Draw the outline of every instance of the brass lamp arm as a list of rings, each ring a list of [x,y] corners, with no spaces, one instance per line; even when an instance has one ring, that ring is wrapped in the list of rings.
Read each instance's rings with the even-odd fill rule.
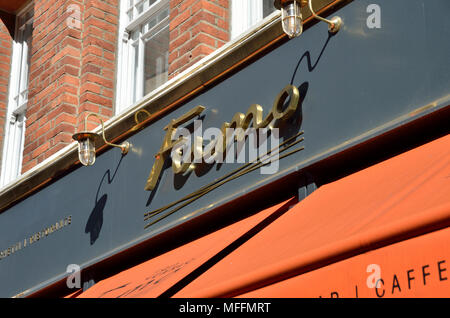
[[[317,15],[313,9],[312,4],[312,0],[308,0],[308,5],[312,15],[317,19],[322,21],[328,24],[329,26],[329,32],[333,34],[337,33],[339,31],[342,24],[342,19],[339,17],[334,17],[330,20],[324,18]]]
[[[90,112],[85,118],[85,123],[84,121],[85,127],[85,131],[87,131],[87,121],[89,117],[93,116],[97,118],[101,122],[102,130],[102,137],[105,143],[106,144],[110,146],[115,147],[121,148],[122,152],[122,154],[127,154],[130,147],[130,146],[129,142],[125,142],[119,145],[115,144],[112,143],[107,141],[105,135],[104,122],[102,118],[95,113]]]

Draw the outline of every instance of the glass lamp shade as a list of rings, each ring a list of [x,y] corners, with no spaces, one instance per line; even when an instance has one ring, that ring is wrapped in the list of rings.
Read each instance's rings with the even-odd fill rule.
[[[96,156],[95,141],[98,137],[98,135],[94,133],[86,132],[80,132],[72,136],[74,140],[78,141],[78,153],[79,159],[82,164],[86,166],[93,165],[95,162]]]
[[[79,159],[82,164],[86,166],[89,166],[94,164],[95,163],[96,155],[94,140],[89,138],[86,138],[86,139],[79,141],[78,148]]]
[[[301,6],[300,2],[296,1],[292,1],[281,8],[281,12],[282,16],[281,15],[283,31],[291,38],[296,37],[301,35],[303,30],[302,21]]]

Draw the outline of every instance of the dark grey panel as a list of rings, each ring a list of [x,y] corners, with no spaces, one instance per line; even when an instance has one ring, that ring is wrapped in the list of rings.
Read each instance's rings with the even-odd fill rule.
[[[317,24],[302,35],[278,48],[129,139],[134,148],[122,159],[119,149],[112,149],[99,156],[94,166],[79,168],[11,208],[0,215],[0,251],[71,215],[71,224],[0,260],[0,296],[11,296],[28,289],[34,290],[63,277],[68,264],[90,265],[129,246],[134,245],[182,222],[181,217],[190,215],[194,211],[206,212],[214,205],[221,204],[263,184],[270,182],[330,154],[412,119],[407,114],[423,106],[435,103],[429,112],[448,105],[450,90],[450,23],[447,17],[450,7],[449,0],[390,0],[378,1],[381,7],[382,29],[367,29],[367,6],[373,1],[357,0],[337,12],[344,20],[344,28],[334,37],[328,39],[327,26],[323,23]],[[237,167],[232,165],[213,166],[208,173],[198,176],[193,173],[186,179],[175,177],[170,169],[164,170],[159,186],[153,193],[144,191],[144,186],[164,134],[163,128],[168,122],[198,105],[204,105],[203,128],[219,127],[237,112],[245,112],[252,103],[260,103],[268,113],[277,94],[292,81],[302,92],[302,116],[293,131],[304,129],[305,150],[280,161],[280,173],[273,175],[262,175],[257,171],[228,183],[150,228],[144,229],[143,213],[162,206],[186,195]],[[387,123],[400,118],[398,122]]]

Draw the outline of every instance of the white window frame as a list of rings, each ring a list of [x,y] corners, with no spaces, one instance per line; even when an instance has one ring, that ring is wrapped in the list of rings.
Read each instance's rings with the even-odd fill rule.
[[[263,0],[231,0],[231,40],[233,40],[256,24],[264,18],[264,11]]]
[[[117,75],[117,82],[115,111],[116,115],[124,111],[124,110],[140,100],[144,97],[144,53],[145,41],[151,36],[153,36],[169,27],[169,23],[170,14],[153,27],[148,30],[141,32],[142,27],[149,21],[165,10],[170,10],[170,0],[158,0],[154,3],[146,10],[138,14],[137,6],[144,2],[144,0],[136,0],[133,7],[134,13],[134,19],[130,22],[128,17],[129,5],[129,0],[121,0],[120,5],[120,12]],[[133,40],[131,36],[135,30],[139,30],[139,37]],[[137,65],[135,59],[134,51],[137,47],[139,51]],[[160,30],[156,30],[162,25],[167,24],[167,26]],[[134,70],[136,66],[136,78],[134,78]],[[168,51],[166,59],[168,60]]]
[[[21,175],[25,132],[26,112],[28,99],[29,61],[31,51],[27,42],[23,37],[28,27],[30,30],[29,39],[31,42],[33,26],[33,4],[32,2],[17,14],[12,51],[11,72],[9,84],[8,104],[7,108],[5,124],[5,133],[3,141],[3,150],[0,177],[0,188],[13,181]],[[28,13],[30,16],[23,22],[22,20]]]

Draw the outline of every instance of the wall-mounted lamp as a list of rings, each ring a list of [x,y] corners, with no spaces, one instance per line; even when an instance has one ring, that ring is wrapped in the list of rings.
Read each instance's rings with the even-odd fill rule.
[[[312,0],[274,0],[274,6],[279,10],[281,10],[282,16],[281,16],[283,31],[291,38],[300,36],[303,30],[303,21],[301,12],[301,8],[309,4],[309,8],[313,16],[318,19],[329,24],[329,32],[333,34],[338,32],[342,24],[342,19],[339,17],[333,17],[330,21],[317,15],[314,11],[312,7]]]
[[[71,137],[78,142],[78,151],[79,159],[82,164],[86,166],[92,165],[95,163],[96,155],[95,143],[97,139],[102,138],[107,145],[115,147],[121,148],[122,154],[127,154],[130,148],[130,143],[127,141],[119,145],[111,143],[106,140],[105,135],[104,122],[97,114],[93,113],[89,113],[85,118],[85,130],[81,132],[75,134]],[[102,135],[95,133],[87,131],[87,120],[90,116],[94,116],[100,120],[102,127]]]

